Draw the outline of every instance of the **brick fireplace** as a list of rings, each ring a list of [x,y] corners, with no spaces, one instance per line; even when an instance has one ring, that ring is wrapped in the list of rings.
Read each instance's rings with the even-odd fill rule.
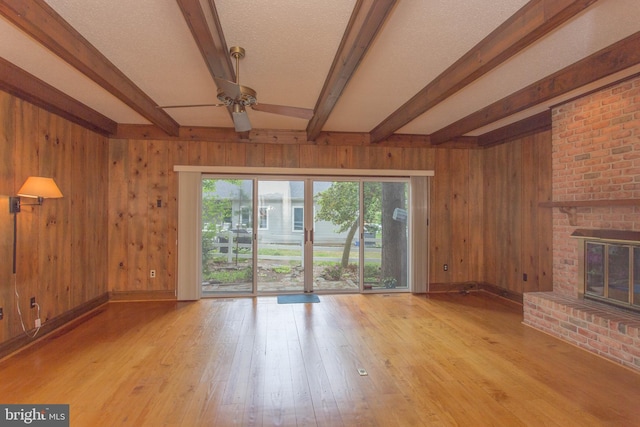
[[[640,371],[640,314],[598,302],[580,298],[583,289],[579,279],[585,276],[578,270],[581,241],[571,236],[578,229],[628,231],[640,231],[640,77],[636,77],[558,106],[552,110],[553,178],[553,202],[549,204],[553,210],[553,292],[525,293],[524,298],[524,323],[628,367]]]

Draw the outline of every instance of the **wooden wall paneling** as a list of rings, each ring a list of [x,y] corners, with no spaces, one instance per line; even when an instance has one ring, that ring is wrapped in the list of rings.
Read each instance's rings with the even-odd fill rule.
[[[336,152],[338,167],[342,168],[363,169],[369,168],[370,152],[370,146],[355,145],[353,146],[341,146],[337,147]]]
[[[355,168],[354,163],[354,158],[353,147],[349,146],[339,146],[336,150],[336,155],[337,167],[345,169],[351,168]]]
[[[282,145],[283,155],[283,162],[282,166],[284,167],[293,168],[300,167],[300,145]]]
[[[469,233],[470,229],[469,220],[469,207],[468,203],[469,193],[469,150],[456,150],[450,152],[450,170],[449,170],[451,186],[450,200],[451,224],[451,260],[450,271],[451,281],[458,283],[471,280],[469,273]]]
[[[368,164],[368,168],[373,169],[385,169],[388,161],[387,154],[387,148],[379,145],[378,145],[368,147],[369,155]]]
[[[202,141],[188,141],[187,145],[188,155],[188,164],[194,166],[209,165],[208,158],[207,143]]]
[[[71,283],[70,306],[72,307],[88,300],[95,283],[88,280],[95,268],[95,258],[101,255],[92,252],[92,242],[98,240],[96,234],[102,231],[94,227],[93,209],[88,208],[92,204],[87,198],[96,196],[96,188],[92,188],[92,182],[95,174],[99,174],[100,169],[93,169],[91,163],[88,164],[87,152],[91,151],[93,156],[99,157],[99,147],[93,146],[88,146],[87,137],[88,131],[79,128],[70,142],[71,158],[71,187],[69,192],[63,195],[69,199],[73,219],[70,236],[71,240],[71,257],[70,262],[71,272]]]
[[[468,209],[469,232],[468,243],[469,251],[468,255],[469,275],[467,280],[484,282],[484,248],[483,229],[482,225],[484,221],[483,180],[483,161],[482,150],[469,150]]]
[[[375,169],[402,169],[404,165],[403,147],[387,147],[379,145],[369,147],[369,164],[368,168]]]
[[[90,197],[85,214],[92,219],[85,236],[90,242],[89,276],[85,279],[91,283],[87,297],[84,301],[79,301],[75,306],[98,297],[103,296],[108,292],[108,265],[106,261],[108,257],[108,241],[109,229],[108,225],[109,211],[108,205],[109,195],[108,176],[109,154],[107,137],[87,130],[85,143],[88,148],[85,152],[85,171],[93,171],[93,173],[87,173],[84,180],[88,182],[84,190]],[[88,238],[88,236],[99,234],[99,238]]]
[[[148,160],[147,164],[148,180],[147,202],[148,212],[147,257],[148,268],[156,270],[156,277],[152,278],[147,274],[147,290],[165,290],[170,289],[170,283],[168,282],[167,243],[168,211],[167,207],[168,191],[168,181],[167,170],[170,146],[175,143],[169,141],[148,141]]]
[[[128,289],[128,272],[129,268],[128,249],[129,218],[128,205],[129,196],[128,183],[129,160],[128,149],[128,140],[112,139],[109,141],[108,216],[108,275],[109,291],[123,291]]]
[[[482,151],[483,163],[483,205],[484,209],[483,222],[483,249],[484,267],[483,272],[484,282],[496,285],[498,282],[498,268],[497,264],[498,254],[498,226],[499,222],[498,209],[498,199],[499,195],[498,180],[498,172],[502,167],[498,162],[498,147],[493,147]]]
[[[337,157],[337,146],[329,145],[300,145],[300,168],[334,168],[338,166]]]
[[[500,249],[500,256],[499,260],[501,267],[500,271],[501,287],[518,294],[522,294],[522,269],[521,264],[522,242],[522,172],[521,151],[522,141],[498,146],[503,160],[498,164],[503,164],[502,188],[500,204],[500,216],[503,226],[502,238],[498,242]]]
[[[35,215],[32,207],[25,207],[17,216],[17,232],[18,236],[16,252],[17,260],[17,271],[12,289],[16,289],[20,297],[18,302],[16,295],[12,296],[11,314],[9,318],[11,334],[13,337],[22,331],[16,308],[18,304],[23,315],[25,326],[30,330],[36,317],[29,307],[29,298],[37,293],[38,285],[38,278],[41,268],[38,246],[38,225],[39,211]],[[40,114],[46,114],[41,110],[28,103],[16,99],[14,139],[15,143],[14,156],[18,159],[15,163],[14,187],[12,192],[14,196],[29,175],[39,175],[39,158],[41,133],[38,125]]]
[[[147,239],[149,227],[148,204],[147,194],[148,190],[148,166],[147,141],[137,140],[129,140],[128,149],[128,154],[130,158],[128,172],[128,210],[129,214],[128,243],[128,290],[147,290],[149,273]]]
[[[167,233],[166,237],[167,259],[167,282],[169,289],[175,291],[177,284],[177,250],[178,228],[178,174],[172,169],[176,165],[183,165],[188,164],[188,143],[183,141],[177,141],[170,146],[168,162],[167,205],[166,213],[167,217]],[[222,144],[214,144],[217,148],[216,152],[219,153],[219,157],[224,158],[224,148]]]
[[[225,160],[223,165],[228,166],[245,166],[246,158],[246,151],[247,145],[244,143],[227,143],[225,146]]]
[[[553,291],[553,255],[552,250],[553,228],[552,209],[538,207],[537,216],[537,221],[536,240],[538,252],[538,268],[537,275],[538,291]],[[537,202],[548,202],[552,200],[552,139],[551,130],[538,133],[534,136],[535,146],[535,157],[537,160]]]
[[[41,134],[39,154],[39,165],[40,175],[54,178],[64,197],[62,199],[48,200],[34,210],[39,219],[38,244],[40,263],[39,285],[37,298],[40,302],[42,322],[70,309],[71,275],[71,214],[71,201],[73,197],[72,184],[71,151],[71,141],[75,130],[80,129],[58,116],[41,111],[39,115],[39,125]]]
[[[521,277],[521,284],[523,292],[537,291],[539,289],[538,276],[538,247],[537,243],[538,215],[538,186],[537,182],[538,176],[538,160],[536,157],[536,141],[533,134],[525,137],[521,139],[522,157],[521,162],[522,168],[522,240],[521,255],[522,275],[526,274],[527,280]]]
[[[410,148],[406,148],[403,152],[404,159],[403,160],[403,168],[413,170],[434,170],[435,149],[422,147],[412,147]]]
[[[264,151],[264,165],[267,167],[283,167],[285,160],[283,157],[283,145],[271,144],[265,144]]]
[[[436,149],[435,156],[435,175],[432,181],[432,186],[430,240],[430,283],[452,283],[451,233],[451,188],[450,173],[451,169],[450,158],[450,151],[445,149]],[[443,269],[444,263],[448,265],[448,272]]]
[[[205,145],[207,154],[206,159],[206,165],[223,165],[225,161],[225,146],[226,144],[218,142],[206,142]]]
[[[265,166],[265,144],[251,143],[253,144],[247,144],[246,149],[246,155],[245,166],[257,167],[261,167]]]
[[[14,163],[15,143],[16,105],[15,98],[4,92],[0,91],[0,237],[0,257],[4,262],[0,263],[0,307],[3,307],[4,315],[4,320],[0,322],[0,342],[7,340],[11,335],[12,331],[10,327],[15,305],[14,301],[12,264],[13,252],[13,215],[9,214],[9,208],[8,197],[15,194],[14,177],[16,173]]]

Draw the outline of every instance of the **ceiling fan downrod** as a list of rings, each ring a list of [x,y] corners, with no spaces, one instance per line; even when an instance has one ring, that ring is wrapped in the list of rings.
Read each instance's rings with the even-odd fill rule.
[[[239,60],[245,56],[245,49],[241,47],[237,46],[233,46],[235,47],[231,47],[229,51],[231,56],[235,59],[236,84],[240,85],[239,84],[240,80],[240,75]]]

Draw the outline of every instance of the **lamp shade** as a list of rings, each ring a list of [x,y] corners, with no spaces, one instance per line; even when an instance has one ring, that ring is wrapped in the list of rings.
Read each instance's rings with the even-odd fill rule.
[[[63,196],[57,185],[52,178],[42,177],[34,177],[32,176],[27,179],[18,192],[18,196],[36,198],[62,198]]]

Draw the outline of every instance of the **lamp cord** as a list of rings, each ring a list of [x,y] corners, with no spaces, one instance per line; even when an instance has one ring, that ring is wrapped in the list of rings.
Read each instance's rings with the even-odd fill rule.
[[[17,276],[14,271],[13,279],[14,277],[14,290],[16,298],[16,306],[22,328],[24,334],[31,338],[35,338],[39,331],[41,326],[36,327],[32,334],[26,328],[24,322],[22,313],[20,307],[20,296],[18,292],[17,283]],[[37,319],[40,319],[40,307],[38,303],[34,304],[37,308]]]
[[[12,214],[14,215],[13,228],[14,228],[13,233],[13,272],[14,278],[15,280],[16,273],[17,243],[17,211]]]

